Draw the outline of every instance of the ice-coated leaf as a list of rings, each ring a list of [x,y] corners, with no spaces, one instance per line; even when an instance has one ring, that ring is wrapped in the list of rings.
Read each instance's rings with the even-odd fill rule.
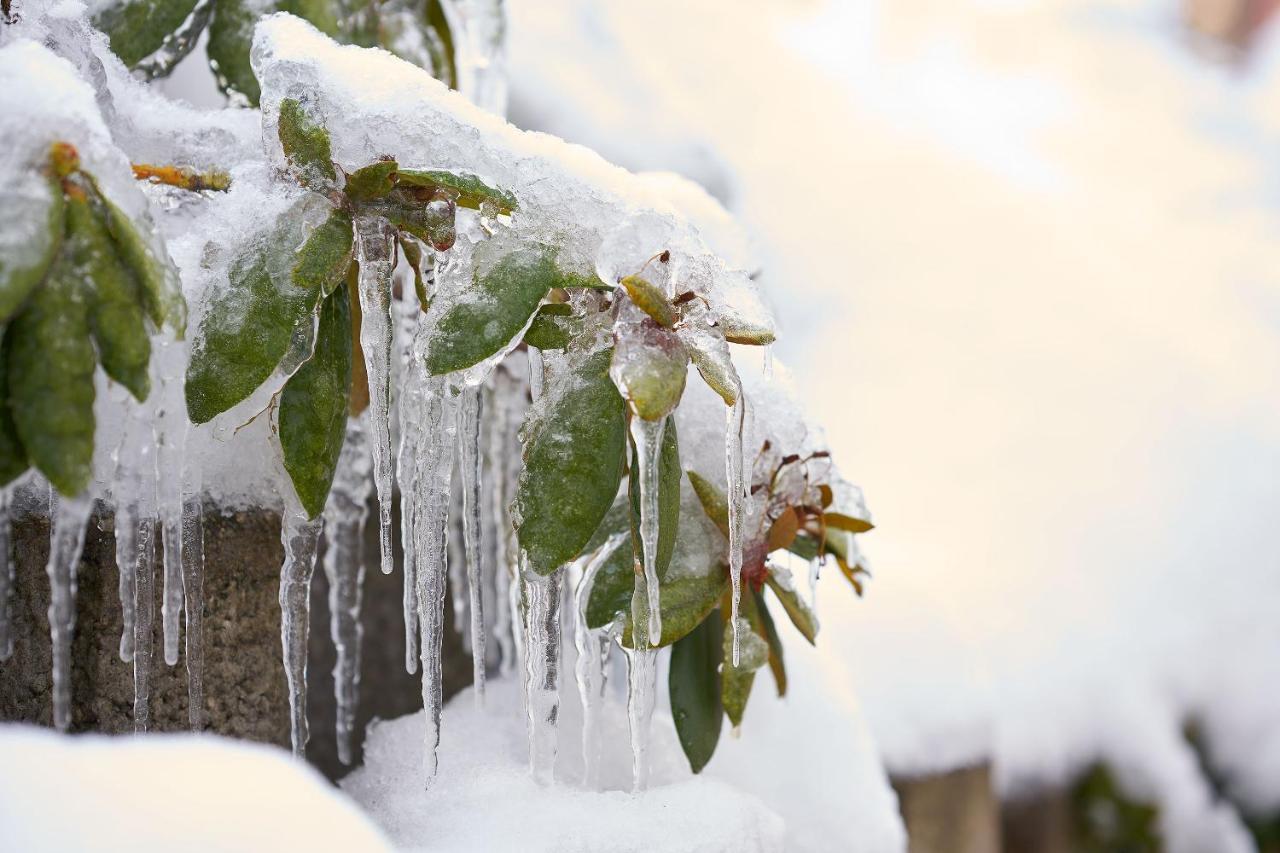
[[[733,665],[733,638],[731,632],[727,632],[722,646],[722,702],[726,715],[734,727],[741,724],[757,670],[768,662],[770,653],[768,643],[761,631],[755,594],[744,594],[740,600],[739,643],[739,661],[737,665]]]
[[[778,695],[782,697],[786,695],[787,681],[782,644],[764,597],[763,590],[750,589],[750,596],[756,601],[754,610],[759,620],[758,632],[767,640],[769,648],[768,664],[773,675]],[[753,621],[753,628],[757,627]]]
[[[395,187],[394,177],[399,165],[393,160],[380,160],[359,169],[347,176],[344,192],[349,198],[359,201],[382,198],[388,195]]]
[[[280,397],[278,425],[284,464],[303,507],[311,519],[323,512],[345,436],[352,376],[352,328],[349,296],[345,282],[322,303],[313,355],[286,383]]]
[[[530,327],[525,332],[523,340],[527,345],[543,350],[553,350],[564,349],[568,344],[572,335],[570,319],[573,315],[572,307],[563,303],[541,305]]]
[[[602,566],[596,575],[588,601],[587,616],[589,627],[595,628],[609,623],[619,611],[628,611],[635,583],[635,564],[638,559],[643,566],[643,554],[632,544],[641,542],[639,531],[639,494],[638,473],[633,465],[626,504],[614,504],[587,546],[589,552],[598,538],[600,542],[614,533],[627,532],[628,536]],[[675,551],[680,523],[680,456],[674,420],[669,420],[665,426],[659,460],[659,529],[656,567],[660,581],[666,577]]]
[[[8,375],[8,336],[4,336],[4,329],[0,330],[0,360],[0,486],[7,485],[25,472],[29,467],[26,452],[23,447],[14,424],[9,404]]]
[[[367,369],[364,357],[363,348],[353,344],[349,412],[351,417],[357,417],[369,406],[370,398]],[[346,289],[349,296],[349,310],[351,321],[351,336],[353,342],[358,342],[361,328],[362,316],[357,289],[359,275],[358,262],[353,260],[349,267],[346,284]]]
[[[874,529],[874,525],[869,521],[840,513],[826,512],[823,516],[824,524],[829,528],[855,533],[864,533]]]
[[[660,326],[670,329],[675,326],[679,316],[676,310],[664,293],[655,285],[638,275],[623,277],[620,282],[633,302]]]
[[[178,30],[197,4],[197,0],[121,0],[108,4],[95,14],[93,24],[108,35],[111,49],[127,66],[132,67],[159,49],[169,35]]]
[[[334,210],[325,222],[312,231],[299,253],[294,272],[295,279],[319,282],[321,296],[326,297],[345,281],[353,258],[354,243],[352,219],[343,210]]]
[[[722,567],[712,567],[710,572],[702,575],[686,576],[671,580],[660,586],[660,609],[662,621],[662,634],[658,646],[667,646],[679,640],[695,628],[716,606],[729,584],[729,579]],[[622,637],[623,645],[632,649],[633,643],[629,613]]]
[[[775,341],[776,335],[773,329],[757,325],[741,318],[722,315],[719,319],[718,325],[724,335],[725,339],[731,343],[747,345],[768,345]]]
[[[287,352],[297,325],[311,319],[323,287],[329,282],[332,268],[314,261],[318,255],[333,257],[324,239],[303,241],[303,202],[286,212],[272,232],[251,243],[230,265],[228,286],[217,289],[193,342],[186,382],[186,396],[189,417],[195,424],[204,423],[248,397],[269,376]],[[276,257],[301,244],[301,248],[291,264]]]
[[[645,420],[654,421],[664,418],[674,410],[683,393],[687,374],[688,356],[687,350],[675,334],[650,322],[626,325],[621,333],[615,332],[615,347],[610,371],[614,381],[636,415]]]
[[[726,497],[714,484],[691,469],[686,472],[695,493],[706,514],[726,538],[728,537],[728,505]]]
[[[396,229],[424,241],[438,251],[446,251],[453,246],[456,239],[456,206],[452,200],[442,195],[421,199],[416,198],[402,190],[396,189],[384,198],[365,204],[365,210],[377,213],[389,220]]]
[[[677,333],[689,352],[690,358],[703,380],[731,407],[736,402],[742,386],[727,343],[720,329],[713,325],[707,307],[698,299],[685,307],[683,320],[677,327]]]
[[[332,0],[233,0],[216,0],[215,14],[209,28],[207,54],[223,91],[236,94],[250,105],[257,106],[260,96],[260,87],[251,67],[250,54],[254,26],[261,17],[276,11],[288,12],[308,21],[327,36],[337,35],[336,3]]]
[[[713,616],[705,619],[692,631],[672,645],[669,673],[669,693],[673,718],[680,743],[694,773],[700,772],[710,760],[716,748],[723,723],[720,667],[722,640],[722,619]]]
[[[818,626],[817,618],[796,591],[789,573],[784,570],[770,566],[765,581],[777,597],[793,624],[811,644],[815,643]]]
[[[401,186],[444,190],[452,197],[458,206],[470,209],[479,209],[486,202],[494,207],[499,214],[510,214],[518,207],[516,199],[510,192],[488,186],[477,176],[467,173],[457,173],[439,170],[403,170],[398,171],[397,180]]]
[[[138,279],[122,263],[102,219],[87,195],[77,186],[67,196],[67,249],[79,262],[90,304],[89,318],[100,361],[107,375],[124,386],[141,402],[149,395],[149,367],[151,350]]]
[[[625,404],[608,377],[609,350],[590,355],[559,387],[553,388],[539,420],[525,423],[524,465],[518,483],[515,504],[518,542],[533,570],[546,575],[579,555],[615,499],[624,464],[626,435]]]
[[[497,353],[523,331],[542,299],[552,287],[558,286],[560,275],[551,250],[536,248],[519,248],[505,255],[486,270],[477,265],[471,286],[449,302],[438,296],[432,306],[432,313],[441,312],[427,346],[426,365],[431,374],[439,375],[470,367]]]
[[[31,462],[64,497],[78,495],[88,486],[92,471],[95,420],[93,411],[95,355],[90,336],[89,305],[80,273],[82,259],[64,251],[53,264],[42,286],[36,289],[22,311],[11,322],[6,333],[8,358],[9,406],[18,435]]]
[[[143,305],[152,322],[158,327],[168,324],[180,337],[186,333],[187,308],[177,273],[168,257],[159,255],[154,247],[139,231],[127,214],[102,194],[94,185],[96,199],[103,207],[107,228],[115,244],[117,252],[125,267],[131,271],[138,282]]]
[[[22,215],[15,214],[18,199],[11,200],[15,206],[0,216],[0,323],[7,322],[19,309],[33,290],[44,278],[60,247],[64,231],[64,201],[60,181],[51,177],[45,182],[31,182],[31,192],[39,192],[47,187],[47,197],[33,209],[24,204]],[[0,189],[0,199],[9,201],[9,192]]]
[[[285,97],[280,103],[278,133],[286,158],[299,175],[303,183],[309,186],[320,187],[336,181],[337,175],[332,159],[330,138],[327,130],[309,116],[299,100]]]

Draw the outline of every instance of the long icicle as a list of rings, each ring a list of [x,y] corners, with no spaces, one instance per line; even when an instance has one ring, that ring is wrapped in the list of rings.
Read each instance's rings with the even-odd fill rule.
[[[150,689],[154,652],[155,588],[154,536],[155,522],[144,504],[144,511],[134,519],[136,557],[132,569],[135,573],[134,594],[135,611],[133,668],[134,684],[134,733],[146,732],[150,727]]]
[[[66,732],[71,721],[71,647],[75,621],[75,603],[77,587],[77,572],[85,537],[86,528],[93,505],[93,499],[85,495],[59,500],[51,487],[50,494],[51,522],[52,526],[50,550],[46,571],[50,581],[51,595],[48,616],[51,633],[53,664],[52,668],[53,722],[56,729]]]
[[[188,719],[192,731],[202,731],[206,724],[205,696],[204,692],[203,619],[204,600],[203,593],[205,561],[204,548],[204,525],[203,480],[201,464],[198,458],[189,455],[185,460],[182,517],[182,557],[185,629],[185,651],[188,682]]]
[[[329,587],[330,634],[335,646],[336,658],[333,671],[336,709],[335,734],[339,760],[346,765],[352,764],[352,738],[358,705],[362,631],[360,615],[365,568],[363,562],[363,533],[368,514],[367,507],[371,484],[369,459],[364,418],[349,420],[336,474],[325,511],[325,529],[328,544],[323,563]]]
[[[436,775],[442,688],[441,648],[443,632],[448,517],[450,504],[453,444],[456,434],[455,398],[448,392],[441,378],[428,379],[420,421],[425,432],[417,460],[416,487],[409,504],[415,515],[416,584],[425,724],[424,741],[424,773],[428,786]]]
[[[483,386],[471,386],[463,391],[459,407],[460,464],[463,506],[463,525],[469,604],[471,651],[473,662],[473,686],[477,707],[483,707],[486,670],[486,639],[484,622],[481,525],[482,479],[480,446]]]
[[[405,639],[405,668],[408,674],[417,673],[419,662],[419,637],[416,571],[417,564],[415,523],[416,515],[412,510],[412,498],[416,490],[417,460],[421,443],[424,439],[422,425],[419,421],[423,403],[425,372],[416,368],[412,338],[421,322],[421,313],[416,303],[417,297],[412,295],[414,304],[402,314],[399,330],[402,337],[409,338],[408,346],[402,347],[397,400],[399,439],[397,462],[397,478],[401,497],[402,589],[402,611]]]
[[[494,613],[493,632],[500,656],[499,671],[506,676],[513,672],[517,657],[512,625],[509,587],[514,586],[510,563],[508,531],[510,527],[509,510],[514,484],[509,477],[510,461],[519,459],[513,425],[519,422],[512,410],[516,394],[523,393],[523,388],[506,368],[498,368],[491,377],[491,398],[490,413],[487,418],[486,469],[489,473],[491,485],[489,489],[491,525],[494,535],[489,545],[492,556],[494,588]]]
[[[522,565],[521,572],[522,603],[524,610],[526,653],[526,703],[530,750],[530,771],[537,783],[548,786],[553,782],[557,748],[557,724],[559,709],[560,609],[565,569],[561,567],[545,577],[536,573]]]
[[[16,580],[16,568],[12,552],[10,507],[11,503],[12,486],[0,488],[0,661],[8,660],[12,656],[14,649],[14,642],[12,626],[12,595]]]
[[[628,537],[624,534],[616,534],[607,540],[587,561],[575,590],[574,609],[575,677],[583,713],[582,743],[583,757],[583,787],[589,790],[595,789],[599,754],[599,739],[597,731],[600,700],[603,688],[603,675],[601,637],[607,637],[607,629],[589,629],[587,622],[587,608],[592,588],[599,571],[616,550]]]
[[[281,609],[281,635],[284,667],[288,684],[291,742],[294,756],[305,757],[305,749],[309,736],[306,701],[306,677],[310,608],[310,585],[314,570],[317,544],[324,523],[321,519],[309,520],[300,506],[286,506],[282,523],[282,541],[286,553],[280,572],[279,602]]]
[[[746,403],[744,391],[739,383],[736,402],[727,411],[726,419],[725,442],[726,475],[729,511],[729,550],[731,587],[732,663],[736,667],[740,661],[739,607],[741,592],[743,557],[742,526],[746,491],[743,467],[743,449]]]
[[[643,574],[637,574],[636,585],[637,596],[644,595],[647,618],[647,637],[649,644],[655,646],[661,641],[662,625],[659,604],[659,585],[657,571],[657,551],[659,520],[658,502],[659,496],[659,454],[666,420],[648,421],[633,415],[631,419],[631,432],[635,449],[634,464],[638,466],[640,491],[639,500]],[[633,625],[639,624],[641,616],[633,604]],[[642,581],[644,589],[640,589]]]
[[[157,480],[159,517],[161,521],[163,550],[163,583],[162,612],[164,661],[169,666],[175,666],[179,657],[180,633],[180,618],[184,608],[183,523],[183,462],[188,424],[185,408],[175,396],[181,392],[181,380],[163,377],[157,392],[156,427],[155,436],[159,469],[166,473]],[[157,359],[166,359],[169,353],[159,353]],[[174,344],[166,344],[166,350]]]
[[[391,280],[395,259],[394,230],[384,218],[366,215],[357,221],[356,239],[359,270],[358,293],[362,313],[360,337],[368,377],[370,430],[374,477],[379,506],[379,536],[382,573],[391,574],[393,567],[391,515],[393,488],[390,423],[391,383],[391,362],[393,343],[393,320],[391,312]]]

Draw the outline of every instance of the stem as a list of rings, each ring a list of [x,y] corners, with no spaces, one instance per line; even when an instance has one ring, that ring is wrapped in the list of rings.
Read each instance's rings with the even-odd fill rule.
[[[227,191],[232,183],[227,172],[217,171],[200,172],[184,166],[143,164],[135,163],[132,167],[135,178],[153,183],[169,185],[192,192],[208,191]]]

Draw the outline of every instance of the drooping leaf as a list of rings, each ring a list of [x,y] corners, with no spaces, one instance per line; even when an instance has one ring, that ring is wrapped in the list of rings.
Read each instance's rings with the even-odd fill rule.
[[[677,327],[677,333],[689,352],[690,359],[707,385],[720,396],[727,406],[736,404],[741,388],[741,383],[727,343],[720,329],[716,326],[708,308],[700,299],[683,305],[681,321]]]
[[[158,327],[168,324],[181,338],[186,332],[187,308],[177,273],[168,257],[158,254],[151,242],[144,238],[128,215],[109,199],[93,184],[96,203],[100,203],[105,213],[105,222],[121,261],[138,282],[143,305],[152,322]]]
[[[103,221],[88,196],[81,188],[73,186],[67,197],[67,250],[84,265],[78,271],[85,276],[84,287],[90,303],[89,317],[100,361],[106,374],[129,390],[137,400],[144,401],[149,393],[149,368],[151,349],[143,308],[139,282],[132,272],[123,265]]]
[[[757,670],[766,664],[769,658],[768,642],[755,628],[760,618],[755,612],[755,596],[744,594],[740,600],[739,637],[739,663],[735,666],[732,661],[733,638],[731,629],[726,626],[722,650],[722,702],[726,715],[735,727],[741,724]]]
[[[4,330],[0,328],[0,388],[0,486],[7,485],[23,474],[29,467],[26,451],[23,447],[10,411],[8,383],[8,359],[9,337],[4,335]]]
[[[662,632],[659,646],[670,645],[689,633],[715,608],[729,583],[727,575],[721,567],[712,567],[711,571],[703,575],[686,576],[666,581],[660,585],[660,610],[662,621]],[[634,647],[629,614],[622,638],[623,645],[629,648]]]
[[[289,349],[296,329],[302,322],[311,322],[322,290],[328,283],[333,269],[314,261],[317,256],[335,257],[325,239],[302,241],[308,198],[282,216],[270,234],[252,242],[230,265],[228,287],[217,289],[194,340],[185,387],[189,418],[195,423],[205,423],[248,397],[274,370]],[[292,263],[281,263],[277,256],[288,247],[302,245]],[[317,227],[312,237],[327,232]]]
[[[525,421],[524,465],[518,481],[515,505],[518,542],[534,571],[545,575],[579,555],[613,503],[624,466],[626,434],[625,404],[607,375],[609,350],[594,354],[553,389],[538,421]]]
[[[615,347],[610,371],[614,381],[628,402],[634,414],[648,421],[661,420],[673,411],[682,397],[687,375],[688,353],[676,335],[646,319],[643,323],[629,324],[624,330],[615,333]]]
[[[599,628],[612,622],[619,612],[626,613],[630,610],[635,581],[635,557],[629,533],[627,534],[598,570],[593,583],[587,605],[587,623],[590,628]]]
[[[543,298],[551,288],[558,285],[559,275],[552,251],[543,249],[519,248],[503,256],[487,268],[477,265],[471,287],[449,301],[438,295],[429,314],[438,314],[433,334],[428,340],[426,366],[431,375],[440,375],[473,366],[503,349],[524,329]]]
[[[839,513],[827,512],[822,515],[826,527],[853,533],[865,533],[875,528],[870,521]]]
[[[426,291],[423,270],[424,257],[420,246],[416,239],[411,236],[400,234],[397,239],[400,248],[413,273],[415,293],[418,299],[421,310],[425,312],[429,306],[430,300]]]
[[[337,177],[332,158],[330,137],[327,130],[308,115],[301,102],[292,98],[285,98],[280,102],[278,133],[286,158],[299,175],[304,184],[314,187],[323,187],[336,181]]]
[[[458,88],[458,79],[454,40],[449,22],[441,0],[426,0],[425,13],[429,30],[427,40],[437,78],[454,90]]]
[[[95,397],[94,376],[96,360],[90,336],[89,305],[82,278],[77,271],[83,260],[70,252],[62,252],[52,266],[42,286],[34,290],[24,309],[11,321],[6,332],[8,359],[9,406],[17,433],[30,461],[63,496],[79,495],[89,483],[92,472],[95,421],[93,407]]]
[[[669,329],[675,326],[679,316],[675,308],[660,288],[638,275],[625,276],[620,282],[633,302],[660,326]]]
[[[108,35],[111,49],[127,66],[133,67],[160,48],[168,36],[178,30],[197,5],[197,0],[122,0],[105,6],[94,17],[94,25]]]
[[[686,472],[697,497],[707,515],[727,539],[729,534],[728,504],[726,496],[719,490],[717,486],[691,469]]]
[[[0,323],[7,322],[20,308],[34,289],[45,277],[60,247],[64,231],[64,200],[60,181],[52,176],[39,181],[34,180],[20,187],[0,187],[0,199],[6,212],[0,215]],[[27,193],[38,194],[38,199],[26,198]]]
[[[389,159],[377,161],[359,169],[347,176],[344,192],[349,198],[359,201],[382,198],[388,195],[395,187],[394,177],[398,167],[396,161]]]
[[[713,615],[703,620],[689,633],[673,644],[669,672],[669,692],[673,718],[680,743],[694,773],[700,772],[710,760],[716,748],[722,727],[721,683],[720,666],[722,640],[721,619]]]
[[[398,172],[397,181],[400,186],[444,190],[453,198],[458,206],[470,209],[480,209],[486,202],[494,207],[498,213],[509,214],[517,208],[517,201],[514,195],[507,191],[491,187],[471,173],[457,173],[440,170],[425,170],[403,169]]]
[[[749,591],[755,602],[754,611],[759,620],[758,630],[767,641],[769,648],[769,658],[768,663],[773,676],[779,698],[786,695],[787,681],[782,644],[764,597],[763,591],[748,587]]]
[[[313,230],[299,252],[293,274],[294,280],[319,282],[321,296],[326,297],[345,281],[353,258],[354,243],[352,219],[345,211],[335,209],[323,223]]]
[[[791,621],[800,632],[811,644],[815,644],[818,627],[817,618],[808,605],[799,595],[788,572],[777,567],[770,566],[765,580],[780,602]]]
[[[798,532],[799,526],[799,518],[793,508],[787,506],[770,527],[766,536],[766,542],[767,552],[788,548],[794,540]]]
[[[573,314],[572,307],[563,303],[542,304],[525,334],[523,339],[526,344],[541,350],[553,350],[564,349],[572,338],[571,321]]]
[[[303,507],[311,519],[323,512],[345,436],[352,371],[352,328],[349,296],[345,282],[322,303],[313,355],[286,383],[280,397],[278,425],[284,464]]]

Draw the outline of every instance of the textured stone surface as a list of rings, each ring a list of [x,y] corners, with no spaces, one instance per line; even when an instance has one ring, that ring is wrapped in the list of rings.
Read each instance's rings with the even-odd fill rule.
[[[257,510],[207,514],[204,631],[207,728],[221,734],[285,746],[289,743],[287,701],[281,657],[277,590],[283,551],[279,537],[279,516],[275,512]],[[133,670],[118,655],[121,622],[112,517],[92,518],[79,571],[72,675],[73,731],[132,732],[133,723]],[[49,587],[45,572],[49,533],[47,518],[27,517],[14,521],[13,537],[18,579],[13,604],[15,647],[13,658],[0,664],[0,720],[51,724],[51,653],[47,615]],[[366,530],[366,571],[361,703],[357,722],[361,731],[370,718],[393,718],[421,708],[419,678],[405,674],[401,609],[401,571],[385,577],[376,568],[376,528]],[[332,779],[346,772],[336,758],[332,669],[335,655],[329,636],[327,590],[323,570],[318,566],[313,584],[308,707],[312,735],[307,757]],[[152,678],[152,731],[179,731],[188,728],[185,656],[172,668],[162,662],[160,556],[157,551],[155,657]],[[444,657],[445,693],[449,696],[471,681],[470,661],[455,632],[446,627]]]

